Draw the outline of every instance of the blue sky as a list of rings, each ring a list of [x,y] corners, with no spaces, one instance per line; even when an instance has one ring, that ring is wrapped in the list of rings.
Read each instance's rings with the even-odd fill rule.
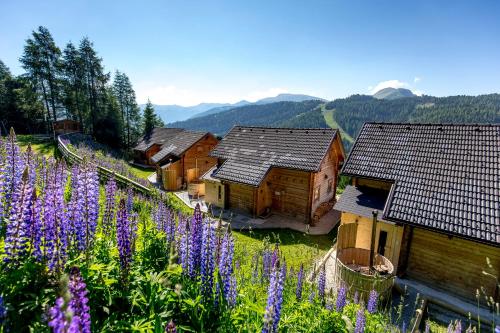
[[[76,42],[87,35],[94,43],[108,71],[120,70],[129,74],[140,102],[144,102],[148,97],[156,104],[193,105],[202,102],[235,102],[242,99],[253,100],[283,92],[311,94],[329,99],[348,96],[357,93],[368,93],[385,86],[406,87],[422,93],[438,96],[500,92],[500,1],[240,1],[26,1],[3,0],[0,5],[0,57],[15,74],[23,73],[18,61],[26,38],[40,25],[48,26],[60,48],[70,41]]]

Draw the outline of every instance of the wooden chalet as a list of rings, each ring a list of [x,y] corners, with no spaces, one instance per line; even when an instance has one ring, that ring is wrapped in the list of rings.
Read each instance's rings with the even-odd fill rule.
[[[204,190],[203,183],[199,181],[199,177],[205,173],[217,163],[217,159],[209,156],[209,153],[218,142],[217,138],[212,134],[208,132],[199,132],[176,128],[154,128],[151,133],[144,136],[134,148],[134,159],[138,163],[155,166],[157,171],[157,179],[162,183],[165,190],[178,190],[182,188],[186,188],[189,184],[193,184],[195,194],[202,195]]]
[[[63,119],[53,122],[53,129],[55,134],[58,135],[71,133],[80,132],[81,130],[81,126],[79,122],[74,120],[68,119]]]
[[[343,175],[352,177],[352,185],[347,187],[334,207],[342,213],[337,246],[338,277],[348,279],[354,272],[362,276],[362,265],[375,268],[373,258],[388,259],[384,267],[398,275],[469,300],[475,300],[477,290],[483,288],[486,294],[499,301],[499,291],[495,279],[482,271],[500,277],[500,125],[458,125],[365,123],[342,170]],[[486,266],[488,257],[492,267]]]
[[[335,197],[338,171],[344,158],[344,150],[338,130],[332,129],[309,129],[252,127],[234,126],[209,155],[219,159],[218,165],[204,175],[205,187],[205,201],[210,204],[243,212],[255,216],[266,216],[272,213],[283,215],[308,223],[313,222],[316,213],[318,218],[332,208]]]

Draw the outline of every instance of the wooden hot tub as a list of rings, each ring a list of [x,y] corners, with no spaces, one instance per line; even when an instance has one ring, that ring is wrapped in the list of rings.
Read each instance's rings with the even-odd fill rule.
[[[198,181],[193,181],[188,184],[188,195],[191,196],[204,196],[205,194],[205,184],[203,181],[197,180]]]
[[[349,289],[349,293],[353,294],[357,291],[361,299],[367,301],[370,290],[376,290],[383,299],[388,299],[395,279],[393,264],[385,257],[375,253],[374,260],[374,267],[370,270],[370,251],[362,248],[346,248],[337,251],[335,281],[338,289],[343,285]]]

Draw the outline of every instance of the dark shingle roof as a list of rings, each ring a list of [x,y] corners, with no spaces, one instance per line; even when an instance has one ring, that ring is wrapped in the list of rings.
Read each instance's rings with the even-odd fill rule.
[[[195,131],[183,130],[172,137],[167,141],[165,143],[162,148],[159,152],[152,156],[151,160],[155,163],[159,162],[164,158],[169,155],[171,155],[179,157],[188,149],[194,144],[200,140],[209,133],[205,132],[199,132]]]
[[[372,212],[375,210],[379,211],[378,220],[383,220],[381,215],[384,209],[385,202],[387,198],[388,193],[383,191],[376,190],[371,188],[365,187],[346,186],[341,196],[334,206],[334,209],[345,212],[349,212],[361,216],[369,218],[373,218]]]
[[[411,224],[440,231],[446,233],[500,245],[500,125],[471,125],[401,124],[367,123],[363,127],[342,170],[345,175],[386,180],[394,182],[384,212],[384,219]]]
[[[184,131],[184,129],[178,128],[154,128],[151,132],[143,136],[136,146],[135,145],[134,150],[143,151],[147,150],[154,144],[158,144],[163,145],[167,141],[172,138],[180,132]]]
[[[226,160],[215,173],[214,177],[225,180],[255,186],[259,185],[271,167],[287,168],[313,172],[317,171],[331,143],[337,134],[337,129],[297,129],[235,126],[219,143],[210,155]]]
[[[155,163],[159,162],[168,155],[178,156],[182,155],[185,151],[198,141],[208,134],[208,132],[204,132],[192,131],[179,128],[154,128],[152,132],[142,138],[134,149],[140,151],[147,151],[152,145],[157,144],[161,145],[161,150],[150,159]]]

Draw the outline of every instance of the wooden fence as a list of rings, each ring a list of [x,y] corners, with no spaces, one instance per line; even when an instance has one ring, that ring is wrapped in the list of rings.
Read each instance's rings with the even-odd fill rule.
[[[136,191],[148,195],[152,195],[154,191],[153,190],[130,179],[124,176],[106,168],[98,165],[96,165],[100,178],[106,180],[114,178],[117,183],[123,186],[130,187]],[[81,163],[83,160],[83,158],[72,152],[66,145],[63,140],[72,134],[64,134],[57,137],[57,142],[58,148],[61,153],[69,164]]]

